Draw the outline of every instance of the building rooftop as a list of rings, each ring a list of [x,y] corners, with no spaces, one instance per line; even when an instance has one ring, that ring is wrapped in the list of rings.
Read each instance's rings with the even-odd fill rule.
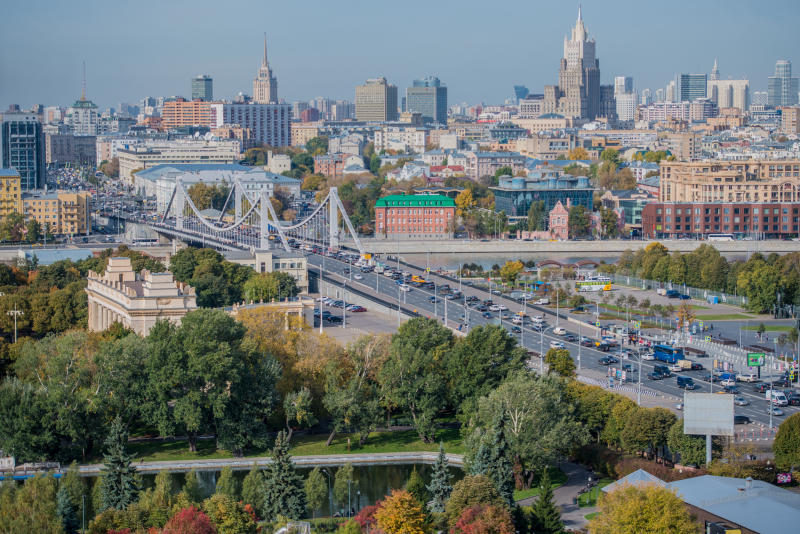
[[[13,169],[10,169],[0,168],[0,177],[20,177],[19,172]]]
[[[430,207],[434,206],[455,207],[455,203],[453,199],[442,195],[390,195],[377,199],[375,207],[390,207],[394,206],[401,207]]]

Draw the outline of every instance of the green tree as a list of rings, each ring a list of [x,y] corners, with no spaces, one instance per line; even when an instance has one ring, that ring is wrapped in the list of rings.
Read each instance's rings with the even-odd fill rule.
[[[676,421],[677,417],[665,408],[655,407],[657,408],[637,408],[629,418],[620,435],[623,447],[631,452],[655,450],[659,446],[666,445],[669,431]]]
[[[48,475],[38,475],[26,480],[22,487],[6,483],[0,486],[0,532],[7,533],[25,533],[34,532],[38,534],[64,534],[61,518],[57,511],[57,503],[56,498],[57,492],[55,479]]]
[[[601,225],[603,236],[608,238],[617,237],[619,233],[617,213],[612,209],[601,208]]]
[[[65,486],[61,485],[56,495],[57,509],[57,513],[60,518],[64,531],[68,534],[74,534],[78,530],[79,523],[75,508],[72,503],[68,492]]]
[[[531,513],[531,527],[533,532],[544,534],[559,534],[564,532],[564,528],[559,509],[555,502],[553,490],[549,474],[549,470],[546,467],[542,472],[539,496],[532,506]]]
[[[254,462],[250,470],[243,480],[241,495],[243,503],[251,505],[259,516],[263,516],[263,491],[265,482],[264,478],[264,474]]]
[[[272,461],[265,470],[264,501],[263,509],[266,519],[273,520],[280,515],[294,519],[298,519],[304,516],[306,504],[303,480],[297,472],[289,454],[289,445],[285,432],[281,431],[277,435],[272,453]]]
[[[782,422],[775,437],[773,445],[773,451],[775,455],[775,463],[781,469],[786,469],[793,470],[800,465],[800,414],[795,413]]]
[[[319,467],[315,467],[309,474],[305,481],[304,487],[305,491],[307,505],[310,510],[315,514],[317,510],[321,508],[324,504],[328,493],[326,481]]]
[[[576,367],[568,349],[549,349],[545,356],[545,361],[549,367],[549,372],[552,372],[564,377],[573,377]]]
[[[405,486],[405,490],[409,492],[424,508],[430,499],[431,498],[423,479],[414,466]]]
[[[121,510],[137,500],[139,486],[135,468],[131,463],[131,456],[127,451],[128,434],[120,418],[116,417],[111,424],[105,444],[106,450],[101,476],[102,508],[111,508],[117,510]]]
[[[351,499],[353,492],[357,490],[356,482],[354,478],[354,470],[352,464],[348,463],[343,466],[337,468],[334,478],[333,492],[334,498],[340,507],[348,506],[348,503]]]
[[[607,148],[603,150],[600,157],[602,161],[610,163],[614,165],[618,165],[620,161],[619,156],[619,151],[615,149]]]
[[[141,512],[144,517],[144,526],[160,528],[164,526],[172,514],[173,505],[175,501],[174,492],[174,482],[169,471],[160,471],[155,478],[153,487],[146,490],[141,494],[138,503],[128,508],[129,513],[132,507]]]
[[[544,201],[533,201],[530,206],[527,216],[527,227],[528,231],[543,231],[546,226],[547,213]]]
[[[283,403],[286,425],[288,433],[287,440],[290,441],[293,433],[292,423],[296,424],[301,427],[312,427],[317,421],[313,412],[313,399],[310,390],[304,386],[298,391],[287,394]]]
[[[200,503],[202,500],[202,494],[196,471],[192,469],[186,473],[184,482],[183,491],[190,501],[194,503]]]
[[[508,166],[505,166],[498,168],[494,175],[494,178],[497,179],[502,176],[513,176],[513,171],[512,167]]]
[[[215,487],[215,493],[226,495],[237,501],[238,499],[239,490],[238,488],[238,484],[234,476],[232,469],[228,466],[225,466],[221,471]]]
[[[451,332],[438,324],[436,320],[421,318],[413,318],[402,325],[391,339],[389,358],[377,374],[386,398],[393,406],[407,410],[411,415],[414,426],[424,443],[432,443],[435,439],[435,429],[434,418],[442,406],[446,391],[439,364],[452,345],[453,337]]]
[[[93,516],[91,509],[91,495],[87,495],[87,487],[84,480],[85,479],[81,476],[77,461],[73,461],[70,465],[65,474],[60,480],[59,485],[59,492],[63,486],[68,495],[72,506],[76,513],[77,518],[87,517],[87,519]],[[84,511],[84,504],[86,509]]]
[[[670,429],[667,438],[667,444],[672,453],[677,453],[680,457],[681,464],[686,465],[702,465],[705,463],[706,441],[705,436],[689,435],[683,433],[683,419],[678,419]],[[720,450],[720,448],[718,440],[712,440],[712,448]]]
[[[584,205],[575,205],[570,207],[568,217],[568,229],[570,237],[582,237],[588,234],[590,225],[589,216]]]
[[[434,464],[430,483],[427,488],[432,498],[431,507],[431,511],[442,514],[445,510],[445,505],[449,498],[452,491],[452,486],[450,482],[452,478],[449,468],[447,457],[442,443],[440,443],[439,453]]]
[[[506,417],[504,413],[496,415],[487,443],[487,449],[489,452],[489,463],[486,475],[497,485],[498,492],[508,506],[513,505],[514,501],[513,494],[515,485],[514,474],[511,459],[512,453],[511,448],[506,438],[505,427]]]
[[[268,302],[275,300],[284,300],[289,297],[295,297],[299,292],[295,278],[287,273],[275,271],[274,272],[262,273],[252,277],[245,282],[243,289],[245,299],[248,301],[261,302],[259,301]]]

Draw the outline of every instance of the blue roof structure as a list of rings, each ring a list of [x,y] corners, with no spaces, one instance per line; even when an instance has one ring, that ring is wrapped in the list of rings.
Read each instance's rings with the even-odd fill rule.
[[[135,177],[155,181],[166,174],[175,173],[210,171],[236,171],[247,172],[258,168],[236,164],[230,164],[201,163],[197,164],[160,164],[142,170],[135,173]]]
[[[661,486],[666,486],[665,482],[646,471],[639,469],[618,480],[600,489],[605,493],[609,493],[624,485],[649,485],[653,484]]]
[[[29,250],[18,249],[18,256],[28,259],[32,259],[36,257],[39,265],[50,265],[56,262],[64,260],[70,260],[75,262],[89,258],[93,256],[92,251],[88,249],[27,249]]]
[[[13,169],[10,169],[0,168],[0,177],[17,177],[19,176],[19,172]]]

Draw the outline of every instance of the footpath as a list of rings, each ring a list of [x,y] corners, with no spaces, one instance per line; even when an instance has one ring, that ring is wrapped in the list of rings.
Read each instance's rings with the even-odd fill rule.
[[[567,476],[567,482],[554,490],[554,503],[561,508],[561,518],[566,529],[575,530],[583,529],[588,523],[584,516],[597,511],[596,507],[580,507],[574,503],[581,489],[587,488],[590,476],[594,480],[598,480],[594,474],[578,464],[570,462],[563,462],[559,467]],[[530,497],[516,502],[520,505],[529,506],[539,497]]]

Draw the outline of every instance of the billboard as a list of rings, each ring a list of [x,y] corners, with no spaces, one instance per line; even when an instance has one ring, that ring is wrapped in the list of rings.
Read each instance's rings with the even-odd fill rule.
[[[760,367],[764,365],[765,353],[747,353],[747,363],[749,367]]]
[[[695,435],[725,435],[730,436],[734,434],[734,426],[733,422],[734,412],[733,395],[726,395],[707,393],[693,393],[685,392],[684,397],[684,433]]]

